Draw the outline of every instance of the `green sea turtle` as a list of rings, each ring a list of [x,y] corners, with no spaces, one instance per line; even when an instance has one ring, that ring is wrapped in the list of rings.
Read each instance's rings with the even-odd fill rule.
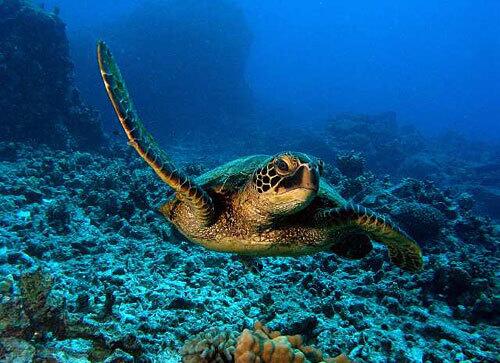
[[[243,157],[223,165],[200,176],[193,180],[181,172],[158,146],[151,135],[146,131],[136,111],[118,67],[110,51],[103,42],[99,42],[97,48],[99,66],[107,93],[131,145],[165,183],[174,189],[175,193],[159,210],[186,238],[211,250],[254,256],[293,256],[311,254],[322,251],[330,251],[345,258],[358,259],[367,255],[372,249],[371,239],[386,245],[392,262],[403,269],[414,272],[420,270],[423,264],[421,251],[416,242],[389,220],[370,211],[363,207],[347,203],[322,176],[323,163],[318,159],[303,153],[287,152],[272,156],[258,155]]]

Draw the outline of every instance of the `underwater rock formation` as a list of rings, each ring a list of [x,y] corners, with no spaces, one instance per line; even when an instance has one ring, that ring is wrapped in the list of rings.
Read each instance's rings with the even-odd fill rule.
[[[500,182],[500,144],[474,142],[453,132],[447,132],[435,137],[426,138],[413,128],[399,125],[394,113],[389,112],[376,115],[341,114],[327,121],[325,133],[331,149],[330,156],[323,157],[329,162],[337,162],[338,167],[344,167],[345,155],[359,153],[366,161],[366,168],[380,176],[389,173],[393,177],[408,177],[433,181],[442,187],[452,187],[455,192],[466,192],[472,195],[476,203],[473,207],[475,213],[479,211],[499,220],[500,213],[500,194],[497,189]],[[351,191],[359,190],[362,180],[355,181],[358,176],[345,174],[351,177]],[[353,192],[346,192],[346,195],[351,196]]]
[[[424,243],[429,239],[433,239],[439,236],[446,223],[443,214],[437,209],[429,205],[411,202],[397,205],[392,210],[392,214],[394,218],[408,233]]]
[[[69,47],[64,24],[56,14],[47,12],[28,1],[20,0],[6,0],[0,2],[0,108],[2,115],[0,126],[0,140],[9,141],[23,141],[46,144],[62,149],[68,148],[91,150],[103,144],[104,139],[97,114],[83,103],[77,90],[73,84],[73,66],[69,58]]]
[[[366,115],[340,114],[328,121],[326,131],[330,137],[330,144],[336,149],[340,151],[351,151],[362,152],[367,159],[369,167],[374,170],[395,171],[403,162],[407,156],[418,153],[423,149],[424,143],[423,137],[416,131],[410,128],[406,129],[397,124],[396,114],[392,112],[387,112],[375,115]]]
[[[365,170],[365,166],[366,162],[362,155],[358,153],[352,151],[347,153],[340,153],[337,157],[337,166],[341,173],[349,177],[357,177],[363,174]]]
[[[107,24],[98,33],[113,49],[122,50],[116,54],[138,109],[148,128],[153,131],[158,140],[166,145],[175,137],[177,142],[182,135],[199,135],[223,132],[227,135],[245,124],[244,120],[253,112],[253,97],[245,78],[245,70],[252,40],[252,35],[242,10],[236,2],[229,0],[177,0],[169,1],[149,0],[139,2],[136,9],[130,14],[115,22]],[[88,53],[95,53],[95,39],[81,39],[82,35],[75,33],[72,37],[72,49],[81,74],[79,82],[86,97],[102,111],[115,124],[115,119],[105,95],[94,63],[88,63]]]

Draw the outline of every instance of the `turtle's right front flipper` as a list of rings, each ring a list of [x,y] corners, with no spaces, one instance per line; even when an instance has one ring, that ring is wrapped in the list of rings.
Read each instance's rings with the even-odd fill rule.
[[[188,203],[202,225],[207,225],[211,223],[214,213],[212,200],[208,194],[174,166],[165,153],[158,146],[151,135],[144,127],[136,111],[118,67],[111,53],[104,42],[99,42],[97,46],[97,56],[100,70],[108,96],[131,145],[138,153],[152,168],[162,180],[175,190],[179,198]]]
[[[332,251],[337,252],[343,256],[351,258],[360,258],[370,252],[372,244],[363,237],[364,234],[371,239],[387,246],[389,254],[390,260],[399,267],[408,271],[415,272],[420,271],[423,266],[423,260],[421,251],[417,243],[408,235],[389,220],[361,206],[349,204],[342,207],[322,210],[315,215],[315,221],[329,228],[337,243],[336,245],[332,246]]]

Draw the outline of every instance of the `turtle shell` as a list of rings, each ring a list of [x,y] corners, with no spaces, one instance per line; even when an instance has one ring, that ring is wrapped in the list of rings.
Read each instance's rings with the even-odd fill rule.
[[[197,184],[205,189],[214,189],[223,192],[228,192],[237,190],[243,186],[249,179],[255,170],[265,164],[272,157],[268,155],[254,155],[250,156],[242,157],[226,163],[207,172],[197,177],[195,181]]]

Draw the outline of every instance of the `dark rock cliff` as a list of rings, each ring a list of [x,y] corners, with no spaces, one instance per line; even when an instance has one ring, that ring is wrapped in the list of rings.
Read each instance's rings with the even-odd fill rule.
[[[33,142],[47,144],[51,146],[64,149],[68,148],[91,149],[100,145],[105,141],[97,114],[86,106],[80,98],[78,90],[73,86],[73,65],[69,57],[69,46],[64,24],[55,13],[49,13],[27,1],[17,0],[6,0],[0,2],[0,140]]]

